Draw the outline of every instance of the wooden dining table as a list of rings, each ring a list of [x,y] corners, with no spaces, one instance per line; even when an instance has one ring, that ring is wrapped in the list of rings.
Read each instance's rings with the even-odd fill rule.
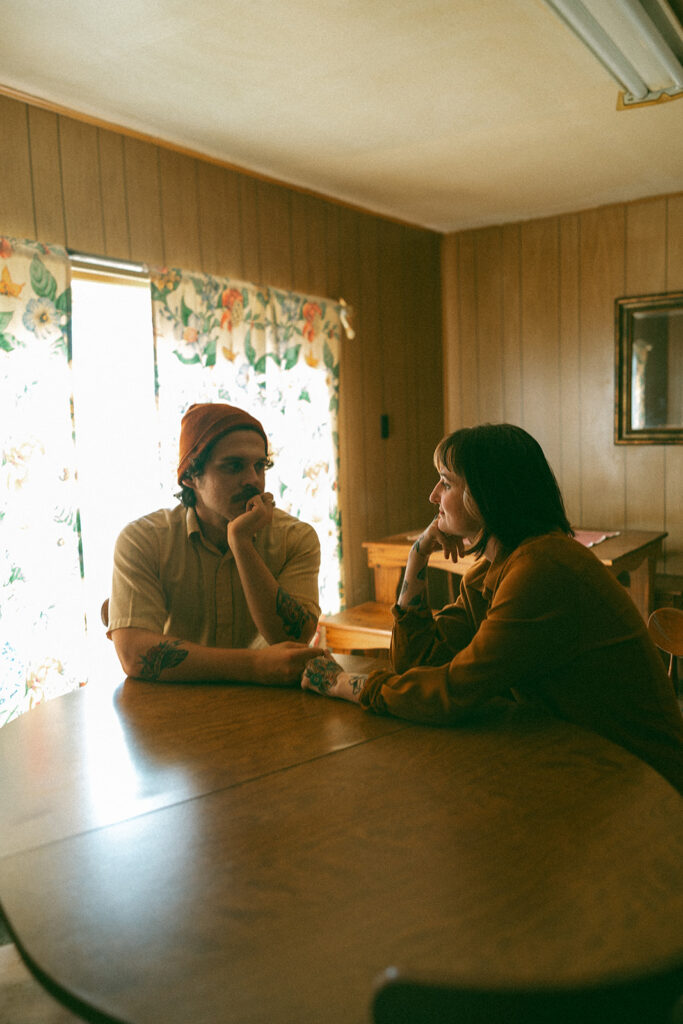
[[[492,707],[458,728],[431,728],[367,713],[355,706],[292,688],[101,681],[41,706],[0,729],[0,905],[27,966],[50,992],[87,1020],[139,1024],[357,1024],[368,1022],[373,980],[389,965],[459,979],[520,984],[575,983],[657,967],[683,956],[683,799],[659,774],[616,745],[534,708],[510,704]],[[369,663],[345,659],[345,666],[361,672]]]

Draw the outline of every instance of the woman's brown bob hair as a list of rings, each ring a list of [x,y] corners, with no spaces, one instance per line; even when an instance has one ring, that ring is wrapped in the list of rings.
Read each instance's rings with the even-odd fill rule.
[[[442,466],[463,477],[483,519],[483,529],[471,551],[477,555],[484,551],[490,537],[495,536],[508,551],[516,548],[524,539],[558,530],[573,536],[573,531],[567,518],[561,493],[555,477],[538,442],[520,427],[503,423],[464,428],[444,437],[436,448],[434,462],[437,469]]]

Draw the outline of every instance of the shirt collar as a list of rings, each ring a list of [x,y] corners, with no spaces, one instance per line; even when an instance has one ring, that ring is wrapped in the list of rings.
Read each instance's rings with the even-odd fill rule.
[[[222,552],[209,541],[203,533],[194,507],[188,507],[186,510],[186,526],[188,538],[197,537],[197,543],[200,543],[208,550],[223,557],[233,558],[234,557],[229,547],[225,553]]]
[[[488,563],[488,568],[483,575],[481,591],[493,594],[498,584],[500,576],[511,553],[509,550],[501,546],[498,552],[492,562]]]

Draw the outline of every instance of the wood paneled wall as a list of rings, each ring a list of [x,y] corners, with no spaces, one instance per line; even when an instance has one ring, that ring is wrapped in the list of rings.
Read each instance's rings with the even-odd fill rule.
[[[573,524],[599,528],[668,530],[665,571],[683,574],[683,445],[614,445],[614,299],[620,296],[683,290],[683,193],[550,218],[448,235],[442,246],[442,284],[444,312],[445,429],[489,421],[513,421],[531,432],[542,445],[558,476]]]
[[[346,604],[371,599],[372,589],[362,541],[421,526],[430,516],[427,497],[433,485],[432,452],[443,428],[439,235],[348,208],[129,136],[0,96],[0,234],[54,243],[85,252],[207,272],[334,298],[343,297],[355,310],[356,339],[342,342],[340,432],[341,488]],[[380,415],[389,416],[390,436],[380,438]]]

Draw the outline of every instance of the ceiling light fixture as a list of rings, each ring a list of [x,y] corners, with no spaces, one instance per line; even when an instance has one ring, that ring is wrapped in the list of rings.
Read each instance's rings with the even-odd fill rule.
[[[666,101],[683,96],[683,4],[679,0],[574,0],[545,0],[593,53],[624,90],[618,98],[617,108],[621,109]]]

